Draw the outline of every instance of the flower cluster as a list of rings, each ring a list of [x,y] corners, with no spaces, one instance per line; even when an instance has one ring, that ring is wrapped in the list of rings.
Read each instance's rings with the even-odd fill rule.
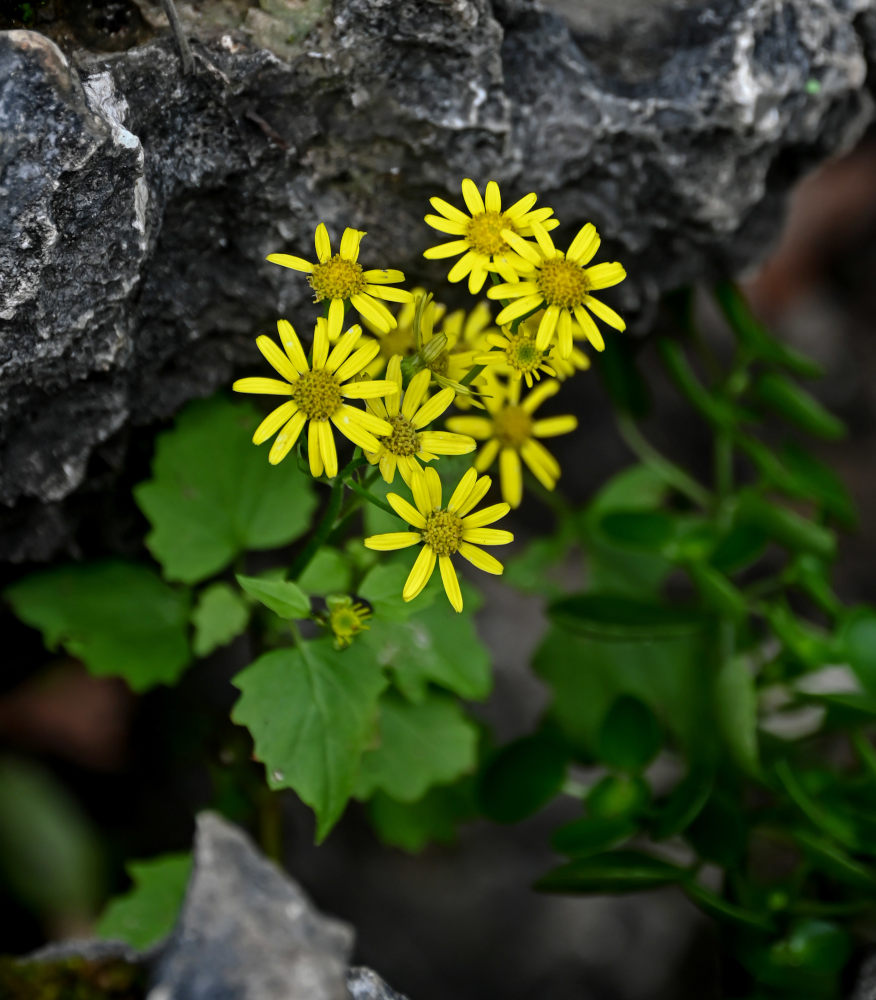
[[[385,499],[410,529],[367,537],[365,546],[382,551],[421,545],[403,591],[405,601],[421,593],[437,564],[449,602],[459,612],[464,603],[453,559],[457,554],[484,572],[500,574],[503,565],[481,547],[512,542],[511,532],[488,527],[522,502],[526,468],[543,490],[554,490],[561,468],[542,440],[572,432],[578,424],[575,415],[542,416],[535,411],[559,392],[564,381],[591,364],[583,346],[602,351],[606,345],[596,319],[622,332],[625,321],[595,294],[624,280],[625,270],[618,262],[592,263],[601,243],[594,225],[584,224],[563,252],[549,234],[560,222],[531,192],[504,209],[498,183],[490,180],[483,193],[467,178],[461,188],[464,210],[437,196],[425,223],[450,239],[424,251],[429,260],[454,259],[447,276],[451,283],[466,279],[470,293],[478,294],[490,278],[485,297],[470,310],[449,311],[423,289],[400,289],[405,274],[396,269],[364,269],[358,260],[364,232],[347,227],[334,254],[326,226],[320,222],[315,233],[316,261],[283,253],[270,254],[268,261],[305,273],[317,303],[324,303],[324,315],[315,320],[309,352],[287,320],[278,321],[279,343],[260,335],[256,345],[280,378],[247,377],[234,382],[234,390],[289,397],[263,419],[252,439],[260,445],[276,434],[267,458],[280,463],[295,446],[314,477],[339,477],[365,500],[376,475],[393,485],[397,471],[412,500],[391,492]],[[364,628],[369,609],[339,596],[325,620],[342,647]],[[444,456],[472,454],[472,463],[443,505],[443,483],[436,467]],[[475,511],[491,487],[491,477],[481,474],[497,463],[502,501]],[[334,430],[360,449],[340,472]],[[344,329],[348,310],[355,310],[363,322]],[[395,313],[385,303],[400,305]]]

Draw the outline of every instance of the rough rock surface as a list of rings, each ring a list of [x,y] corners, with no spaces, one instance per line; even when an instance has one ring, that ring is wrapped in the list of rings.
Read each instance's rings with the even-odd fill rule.
[[[317,913],[302,890],[255,850],[243,833],[211,813],[199,816],[195,847],[195,864],[180,917],[159,962],[149,1000],[333,1000],[348,1000],[346,973],[354,932],[345,924]]]
[[[363,967],[353,967],[347,973],[347,986],[352,1000],[407,1000],[404,996],[393,990],[375,973],[371,970]]]
[[[44,36],[23,30],[0,33],[0,541],[0,560],[44,559],[74,547],[84,487],[99,491],[126,462],[125,431],[169,416],[186,400],[226,383],[253,353],[251,336],[280,313],[305,324],[313,312],[302,277],[263,262],[276,249],[308,254],[315,223],[323,218],[335,234],[347,223],[369,230],[362,259],[439,281],[443,268],[426,269],[420,254],[435,236],[421,222],[428,195],[438,193],[457,200],[460,177],[498,178],[509,195],[536,189],[564,221],[563,237],[588,218],[605,233],[607,256],[623,260],[631,276],[615,300],[642,326],[660,289],[757,260],[777,230],[784,194],[801,172],[856,140],[871,116],[862,25],[875,0],[660,0],[643,37],[638,0],[594,3],[591,22],[574,24],[528,0],[336,0],[311,30],[277,44],[283,58],[251,41],[268,39],[277,24],[210,29],[187,4],[198,71],[182,78],[173,42],[163,35],[127,51],[105,55],[79,50],[71,60]],[[259,7],[276,20],[288,2]]]

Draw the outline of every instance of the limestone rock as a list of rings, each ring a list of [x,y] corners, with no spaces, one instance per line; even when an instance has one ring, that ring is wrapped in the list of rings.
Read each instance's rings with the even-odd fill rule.
[[[323,219],[336,236],[347,223],[369,231],[362,257],[369,266],[395,266],[438,287],[445,269],[423,263],[422,249],[436,240],[421,220],[431,193],[458,200],[460,178],[498,179],[509,198],[535,189],[564,222],[559,245],[589,218],[604,232],[605,259],[622,259],[630,276],[613,299],[642,330],[662,289],[755,263],[776,233],[786,192],[803,171],[854,142],[873,115],[864,54],[875,0],[659,0],[641,34],[641,0],[599,0],[589,22],[565,0],[575,25],[529,0],[340,0],[264,0],[257,9],[229,0],[215,6],[193,1],[181,5],[193,39],[197,72],[182,77],[174,46],[153,10],[155,38],[125,52],[64,54],[47,37],[24,30],[0,34],[0,560],[44,559],[75,548],[87,490],[103,495],[126,462],[126,434],[172,415],[184,401],[227,384],[255,353],[251,337],[284,315],[305,328],[315,314],[303,278],[263,261],[272,250],[309,254],[314,226]],[[210,26],[208,8],[227,18]],[[147,21],[152,0],[140,0]]]

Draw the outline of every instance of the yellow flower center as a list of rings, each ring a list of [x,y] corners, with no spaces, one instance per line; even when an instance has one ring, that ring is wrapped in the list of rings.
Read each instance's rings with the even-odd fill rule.
[[[388,360],[396,354],[406,358],[416,353],[416,343],[413,331],[410,327],[404,327],[400,325],[388,333],[380,335],[380,356]]]
[[[316,370],[303,373],[293,385],[291,397],[308,419],[319,421],[327,420],[343,403],[338,380],[326,370]]]
[[[521,374],[531,374],[539,370],[546,353],[537,348],[534,338],[527,334],[519,332],[507,334],[508,344],[504,351],[506,360],[510,367]]]
[[[340,254],[336,254],[324,263],[316,264],[308,279],[315,293],[315,300],[320,301],[324,299],[347,299],[363,290],[367,283],[361,266],[358,262],[345,259]]]
[[[582,267],[567,260],[563,257],[557,257],[546,260],[542,265],[535,282],[547,305],[569,308],[581,304],[590,289],[586,273]]]
[[[495,437],[506,447],[518,448],[531,437],[532,422],[528,413],[521,406],[511,405],[494,415],[493,420]]]
[[[393,428],[392,435],[381,439],[386,449],[396,456],[410,456],[416,454],[420,449],[419,435],[409,420],[400,414],[388,417],[388,421]]]
[[[439,510],[427,515],[426,524],[422,531],[423,541],[439,556],[449,556],[457,551],[462,540],[463,528],[462,519],[456,514],[447,510]]]
[[[509,246],[501,234],[503,229],[513,228],[513,224],[506,217],[503,213],[487,211],[473,216],[467,226],[466,235],[470,246],[477,252],[488,256],[509,251]]]
[[[330,618],[330,624],[333,632],[340,637],[349,636],[353,635],[362,630],[363,626],[362,621],[368,615],[363,615],[352,607],[348,608],[342,608],[332,612]]]

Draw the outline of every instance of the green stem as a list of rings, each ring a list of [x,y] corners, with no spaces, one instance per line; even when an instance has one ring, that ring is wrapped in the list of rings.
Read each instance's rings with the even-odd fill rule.
[[[652,469],[671,486],[686,496],[699,506],[706,508],[712,507],[712,495],[681,468],[661,454],[644,438],[634,420],[627,414],[620,413],[616,415],[617,426],[622,438],[631,450],[638,456],[641,461]]]
[[[389,505],[372,494],[364,485],[360,484],[351,478],[346,481],[347,486],[362,499],[383,510],[391,514],[395,515],[396,512]]]
[[[335,526],[336,521],[340,512],[343,498],[344,482],[343,475],[338,475],[332,485],[328,503],[315,530],[302,550],[293,562],[289,572],[290,580],[297,580],[327,540]]]
[[[460,381],[459,385],[468,385],[484,370],[485,366],[483,365],[476,365],[472,367]]]

